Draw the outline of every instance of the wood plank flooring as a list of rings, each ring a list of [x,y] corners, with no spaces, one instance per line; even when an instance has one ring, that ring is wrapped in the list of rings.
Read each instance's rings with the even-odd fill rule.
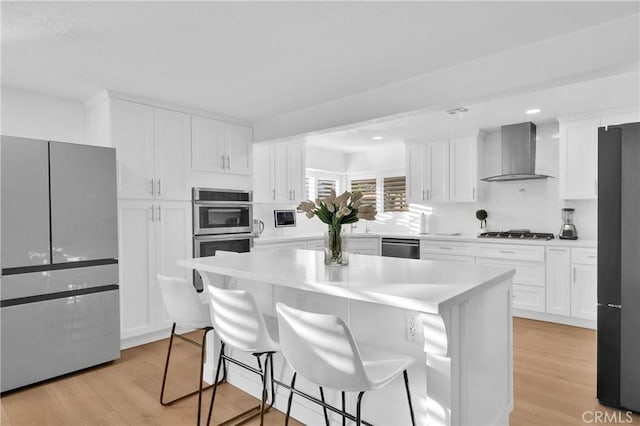
[[[81,372],[5,394],[0,399],[0,424],[4,426],[145,425],[194,425],[198,398],[192,396],[169,407],[162,407],[158,401],[167,344],[166,340],[124,350],[121,359],[113,363]],[[595,398],[595,331],[517,318],[514,321],[514,366],[515,408],[510,417],[510,424],[514,426],[543,425],[583,425],[583,412],[587,421],[593,419],[592,411],[614,411],[600,405]],[[198,349],[177,339],[172,358],[172,369],[168,379],[170,384],[168,397],[176,396],[194,388],[198,365]],[[256,404],[256,399],[229,385],[219,388],[214,415],[216,423]],[[284,425],[284,414],[272,409],[265,417],[266,425]],[[640,425],[640,416],[635,415],[631,424]],[[260,420],[256,418],[245,424],[258,425]],[[209,390],[204,397],[208,408]]]

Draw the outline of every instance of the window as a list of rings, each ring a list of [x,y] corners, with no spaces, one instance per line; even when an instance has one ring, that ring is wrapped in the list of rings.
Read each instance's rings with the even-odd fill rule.
[[[376,206],[376,178],[369,178],[367,179],[359,179],[351,181],[351,191],[359,191],[363,193],[362,201],[362,205],[369,205]]]
[[[317,198],[324,198],[330,195],[331,191],[332,190],[337,193],[338,189],[336,180],[330,179],[318,179],[316,189],[317,187]]]
[[[406,176],[397,176],[395,177],[385,177],[383,180],[383,212],[399,212],[408,211],[408,206],[406,196]]]
[[[316,181],[315,177],[309,176],[307,176],[305,180],[305,200],[314,200],[317,198],[316,193]]]

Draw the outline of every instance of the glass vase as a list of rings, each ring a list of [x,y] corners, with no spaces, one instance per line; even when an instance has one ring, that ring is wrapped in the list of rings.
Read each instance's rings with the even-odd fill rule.
[[[341,226],[337,227],[329,226],[324,239],[324,256],[325,264],[331,266],[348,265],[348,253],[346,249],[346,242],[347,240],[345,235],[342,231]]]

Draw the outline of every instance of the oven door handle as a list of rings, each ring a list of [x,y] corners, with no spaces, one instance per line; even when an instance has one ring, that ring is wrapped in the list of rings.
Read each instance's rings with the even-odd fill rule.
[[[220,241],[243,240],[250,240],[253,245],[253,236],[244,234],[230,234],[225,235],[194,235],[194,242],[203,242]]]

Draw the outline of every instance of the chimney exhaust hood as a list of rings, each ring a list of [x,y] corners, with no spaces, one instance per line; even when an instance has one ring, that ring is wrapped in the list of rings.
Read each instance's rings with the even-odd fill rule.
[[[500,174],[493,176],[480,179],[489,182],[496,182],[522,180],[545,179],[550,176],[535,174],[536,142],[536,125],[530,122],[509,125],[502,126],[501,131],[501,170]]]

